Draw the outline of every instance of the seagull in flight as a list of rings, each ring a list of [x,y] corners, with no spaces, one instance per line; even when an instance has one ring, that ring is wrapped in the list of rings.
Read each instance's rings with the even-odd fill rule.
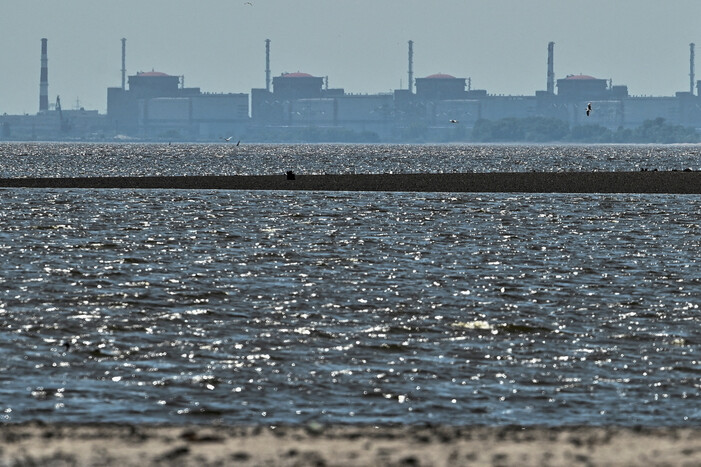
[[[457,124],[458,122],[458,120],[452,119],[449,122],[452,124]]]
[[[236,144],[237,148],[239,146],[241,141],[239,139]]]
[[[590,103],[588,103],[586,109],[586,115],[589,116],[592,111],[592,104]]]
[[[221,138],[225,141],[228,142],[232,139],[232,136],[225,138]]]
[[[253,6],[253,3],[251,2],[245,2],[244,5],[249,6]]]

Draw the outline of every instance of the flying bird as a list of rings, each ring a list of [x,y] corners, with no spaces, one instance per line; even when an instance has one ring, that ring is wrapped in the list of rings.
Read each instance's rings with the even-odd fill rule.
[[[232,136],[225,138],[221,138],[225,141],[228,142],[232,139]]]
[[[241,140],[237,141],[236,146],[238,147],[239,146],[241,141],[239,141]]]
[[[253,3],[251,2],[245,2],[244,5],[249,6],[253,6]]]
[[[452,118],[449,122],[453,124],[459,123],[458,122],[458,120],[453,119]]]
[[[590,103],[588,103],[586,109],[586,115],[589,116],[592,111],[592,104]]]

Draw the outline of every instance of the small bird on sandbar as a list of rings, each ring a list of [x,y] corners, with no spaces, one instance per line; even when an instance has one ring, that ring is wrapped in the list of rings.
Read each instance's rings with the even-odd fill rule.
[[[588,103],[586,109],[586,115],[589,116],[592,111],[592,104],[590,103]]]

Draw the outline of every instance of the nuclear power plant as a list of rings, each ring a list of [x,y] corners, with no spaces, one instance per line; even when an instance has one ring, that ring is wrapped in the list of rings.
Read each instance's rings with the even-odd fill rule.
[[[121,86],[107,88],[107,114],[77,107],[72,110],[62,109],[59,95],[52,106],[49,98],[48,39],[41,38],[38,114],[32,115],[6,115],[0,107],[0,140],[105,140],[118,139],[151,140],[218,141],[231,135],[250,141],[299,141],[300,135],[315,131],[331,139],[388,142],[416,141],[468,141],[470,131],[479,120],[544,117],[561,120],[571,126],[594,125],[611,129],[638,127],[647,120],[663,118],[667,123],[701,129],[701,81],[694,81],[695,44],[690,43],[690,90],[665,97],[642,97],[629,95],[627,85],[615,85],[609,80],[582,74],[570,74],[555,80],[554,42],[547,43],[547,53],[545,90],[535,91],[533,95],[509,96],[492,93],[485,89],[472,89],[471,79],[438,72],[422,77],[414,77],[414,41],[408,41],[408,83],[406,88],[378,94],[353,94],[339,88],[328,88],[328,76],[315,76],[302,72],[271,74],[271,40],[265,40],[265,86],[246,93],[206,93],[195,87],[184,87],[184,77],[153,70],[127,76],[127,39],[121,38]],[[588,117],[583,110],[589,102],[595,110]]]
[[[45,38],[41,38],[41,63],[40,86],[40,91],[39,112],[48,111],[49,108],[48,103],[48,59],[47,46],[48,40]]]

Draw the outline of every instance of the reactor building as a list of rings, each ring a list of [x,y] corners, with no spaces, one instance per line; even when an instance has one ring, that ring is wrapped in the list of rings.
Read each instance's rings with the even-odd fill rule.
[[[184,88],[184,77],[155,71],[141,72],[128,77],[128,90],[125,84],[125,39],[122,39],[122,87],[108,88],[107,97],[107,119],[116,134],[147,138],[173,138],[193,140],[208,139],[215,139],[221,135],[240,134],[247,125],[249,118],[248,95],[243,93],[212,94],[204,93],[198,88]]]
[[[138,73],[128,78],[129,88],[108,88],[107,111],[107,118],[115,133],[145,138],[172,137],[183,139],[213,139],[221,134],[240,133],[242,128],[248,123],[248,94],[210,94],[202,93],[199,88],[185,88],[182,84],[182,77],[169,75],[161,72],[150,71]]]
[[[184,87],[184,77],[153,70],[126,76],[126,39],[122,39],[121,86],[107,88],[107,113],[103,115],[77,106],[71,110],[63,109],[58,95],[53,105],[49,97],[48,40],[42,38],[39,84],[39,112],[35,115],[9,115],[0,113],[0,139],[113,139],[216,141],[233,135],[249,141],[295,141],[312,130],[342,141],[350,135],[373,135],[369,140],[386,142],[419,141],[468,141],[470,131],[479,120],[544,117],[562,120],[571,126],[596,125],[611,129],[638,127],[646,120],[664,118],[668,123],[701,129],[701,81],[694,81],[694,44],[690,44],[689,89],[669,97],[630,96],[626,85],[613,85],[612,81],[583,74],[569,75],[556,80],[554,69],[554,43],[548,43],[545,88],[530,95],[517,96],[493,94],[484,89],[472,89],[471,79],[441,72],[415,77],[413,62],[413,41],[408,42],[408,84],[406,88],[378,94],[353,94],[341,88],[330,88],[328,76],[318,76],[298,71],[272,76],[270,64],[270,40],[265,41],[265,87],[252,89],[247,93],[206,93],[195,87]],[[589,117],[583,111],[589,102],[596,110]]]
[[[270,43],[266,40],[266,88],[251,90],[251,125],[255,128],[328,128],[374,132],[381,141],[402,141],[419,137],[431,141],[447,141],[463,138],[479,119],[487,119],[543,117],[562,120],[571,126],[596,125],[612,129],[637,127],[645,121],[661,118],[672,124],[701,128],[701,81],[694,82],[694,44],[690,44],[690,90],[668,97],[631,96],[626,85],[612,85],[612,81],[582,74],[570,75],[556,80],[554,70],[554,43],[548,43],[546,89],[527,96],[511,96],[491,94],[485,89],[471,89],[470,79],[443,73],[436,73],[414,79],[413,60],[413,41],[409,41],[408,88],[385,94],[363,95],[346,94],[343,89],[328,89],[327,80],[304,73],[286,73],[273,79],[272,91],[269,84]],[[583,110],[590,102],[597,110],[588,117]]]

